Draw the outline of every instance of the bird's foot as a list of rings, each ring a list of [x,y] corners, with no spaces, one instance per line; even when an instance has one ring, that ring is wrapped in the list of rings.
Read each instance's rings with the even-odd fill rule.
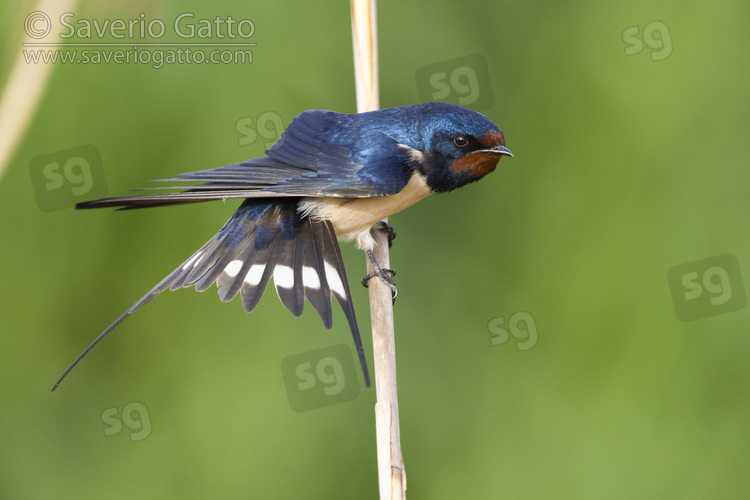
[[[395,230],[391,225],[384,221],[379,221],[374,227],[378,230],[384,232],[388,239],[388,244],[389,248],[391,248],[393,240],[396,238],[397,234]]]
[[[377,276],[391,289],[393,304],[395,300],[398,294],[398,290],[396,285],[392,278],[396,273],[395,269],[381,268],[371,249],[366,252],[371,263],[373,271],[366,275],[361,281],[362,285],[368,288],[368,282],[373,278]]]

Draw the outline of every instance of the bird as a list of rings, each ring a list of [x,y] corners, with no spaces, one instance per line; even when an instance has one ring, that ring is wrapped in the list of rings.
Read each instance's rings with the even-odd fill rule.
[[[277,141],[262,157],[211,169],[180,174],[155,181],[173,183],[165,188],[143,188],[139,191],[156,189],[169,192],[113,197],[78,203],[76,209],[116,207],[119,211],[220,200],[243,199],[239,207],[218,233],[122,314],[77,357],[52,388],[53,392],[86,354],[126,318],[166,290],[193,287],[202,292],[216,282],[221,301],[231,301],[239,292],[244,310],[253,312],[272,277],[279,299],[294,317],[301,316],[306,299],[319,314],[326,328],[332,328],[332,296],[341,305],[353,337],[366,386],[370,385],[369,373],[338,241],[352,241],[368,255],[374,271],[363,278],[363,284],[377,275],[391,287],[394,299],[397,291],[391,276],[396,271],[381,268],[374,255],[375,241],[372,231],[383,230],[389,233],[389,244],[395,233],[382,220],[435,193],[446,193],[481,179],[494,170],[501,156],[514,156],[505,145],[504,133],[489,119],[475,110],[452,104],[434,102],[350,114],[318,109],[304,111],[293,119]]]

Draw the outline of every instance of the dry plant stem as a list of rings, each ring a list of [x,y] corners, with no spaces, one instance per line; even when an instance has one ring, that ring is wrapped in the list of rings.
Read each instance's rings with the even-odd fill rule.
[[[32,64],[25,61],[23,52],[19,50],[18,55],[0,96],[0,179],[2,178],[16,148],[23,139],[27,127],[31,122],[36,109],[42,98],[54,65],[50,64]],[[61,14],[75,10],[78,0],[39,0],[36,4],[27,6],[28,15],[26,29],[33,33],[48,26],[38,13],[45,13],[51,19],[58,19]],[[23,39],[22,44],[36,43],[41,41],[26,34]],[[34,47],[24,47],[27,51],[33,51]]]
[[[369,281],[369,290],[373,343],[374,369],[377,401],[375,407],[379,487],[381,500],[401,500],[405,498],[406,480],[401,450],[397,393],[395,354],[395,341],[392,296],[391,290],[380,278],[376,277]],[[357,96],[357,112],[364,112],[379,109],[376,13],[375,0],[351,0],[355,76]],[[382,268],[390,268],[387,236],[382,231],[373,231],[376,244],[374,251],[376,259]],[[373,271],[371,264],[367,258],[368,273]]]
[[[369,287],[375,379],[377,400],[375,408],[376,416],[378,464],[379,472],[380,498],[392,500],[405,498],[406,480],[400,441],[399,414],[398,406],[395,349],[394,321],[391,289],[380,278],[373,278]],[[375,230],[377,245],[374,252],[376,259],[382,268],[390,267],[388,246],[386,234]],[[373,271],[368,260],[368,273]]]

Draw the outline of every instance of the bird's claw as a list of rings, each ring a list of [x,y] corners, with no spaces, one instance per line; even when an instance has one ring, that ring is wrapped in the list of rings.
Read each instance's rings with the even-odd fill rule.
[[[368,273],[361,281],[362,285],[369,288],[368,282],[375,277],[379,277],[391,290],[393,304],[398,294],[398,290],[396,285],[392,278],[396,273],[395,269],[381,268],[374,255],[373,251],[368,249],[367,254],[372,267],[372,272]]]
[[[388,244],[389,248],[391,248],[393,240],[396,238],[397,234],[395,230],[391,225],[384,221],[379,221],[375,226],[376,229],[385,233],[388,239]]]
[[[395,269],[382,268],[378,268],[372,272],[368,273],[365,277],[362,278],[361,282],[365,287],[369,287],[368,283],[372,278],[376,277],[380,277],[387,286],[391,289],[392,295],[392,300],[395,304],[395,300],[398,294],[398,290],[396,285],[392,278],[396,273]]]

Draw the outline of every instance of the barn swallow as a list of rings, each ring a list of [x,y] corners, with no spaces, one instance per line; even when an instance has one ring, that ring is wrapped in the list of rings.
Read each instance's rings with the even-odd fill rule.
[[[77,363],[123,320],[164,291],[193,286],[202,292],[216,282],[220,299],[228,302],[240,292],[244,309],[249,313],[256,307],[272,275],[280,300],[295,317],[301,316],[306,298],[318,312],[326,329],[332,326],[331,295],[340,303],[353,336],[367,387],[371,385],[345,269],[337,240],[356,241],[357,246],[366,252],[377,274],[389,282],[389,270],[381,269],[373,254],[375,242],[371,231],[384,219],[435,193],[445,193],[476,181],[493,171],[502,155],[513,156],[506,147],[503,132],[484,115],[460,106],[436,102],[349,115],[325,110],[308,110],[295,117],[275,144],[262,157],[212,169],[181,174],[158,181],[180,183],[166,188],[177,192],[107,198],[76,204],[77,209],[112,207],[125,210],[237,198],[244,199],[236,212],[216,235],[121,315],[82,352],[53,387],[53,392]]]

